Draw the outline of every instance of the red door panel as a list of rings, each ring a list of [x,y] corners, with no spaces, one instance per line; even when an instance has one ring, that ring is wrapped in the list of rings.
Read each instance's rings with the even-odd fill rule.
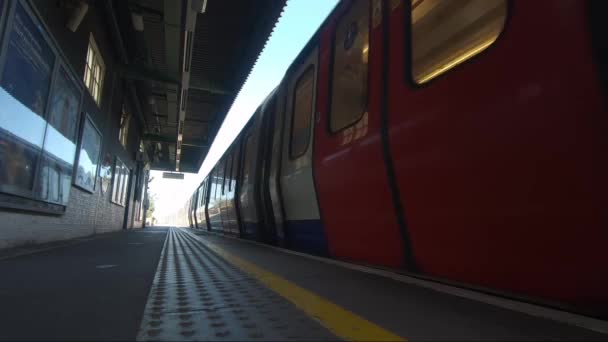
[[[608,253],[608,181],[608,118],[597,78],[585,20],[585,1],[512,1],[505,30],[492,47],[470,60],[420,87],[414,87],[405,77],[409,60],[404,44],[406,37],[404,3],[390,14],[389,118],[392,158],[416,262],[421,271],[431,275],[526,295],[598,308],[608,305],[608,272],[604,271]]]
[[[337,19],[352,2],[343,1],[337,15],[323,28],[320,37],[320,46],[317,106],[318,115],[315,125],[314,154],[314,173],[323,224],[325,228],[331,255],[338,258],[391,267],[401,267],[403,263],[403,240],[396,220],[382,152],[381,127],[381,103],[382,81],[381,77],[382,57],[382,27],[371,23],[369,55],[368,111],[355,124],[335,133],[329,133],[329,101],[333,37]]]

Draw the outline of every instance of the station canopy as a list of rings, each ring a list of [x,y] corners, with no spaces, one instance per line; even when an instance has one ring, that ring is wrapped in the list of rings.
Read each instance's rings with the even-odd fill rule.
[[[109,1],[109,14],[113,16],[122,41],[123,53],[120,74],[127,80],[130,99],[133,104],[129,121],[136,121],[141,129],[145,153],[153,170],[188,172],[194,173],[198,171],[225,117],[263,48],[284,8],[286,0],[227,1],[223,0],[131,0],[127,1]]]

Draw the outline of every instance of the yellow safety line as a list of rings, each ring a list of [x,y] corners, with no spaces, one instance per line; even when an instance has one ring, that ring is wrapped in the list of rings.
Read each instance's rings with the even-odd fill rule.
[[[405,339],[333,303],[289,281],[232,254],[214,244],[195,236],[195,238],[219,255],[246,273],[250,274],[263,284],[294,304],[337,336],[349,341],[406,341]]]

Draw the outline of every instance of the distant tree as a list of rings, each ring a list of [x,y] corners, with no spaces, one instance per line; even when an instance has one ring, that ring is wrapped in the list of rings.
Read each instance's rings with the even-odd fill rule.
[[[146,217],[150,219],[153,217],[155,209],[156,194],[151,194],[148,199],[148,210],[146,216]]]

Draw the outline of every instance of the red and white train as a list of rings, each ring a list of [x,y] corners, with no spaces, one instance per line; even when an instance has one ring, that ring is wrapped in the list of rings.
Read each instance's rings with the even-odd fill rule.
[[[191,226],[337,259],[379,267],[605,317],[608,311],[608,121],[605,71],[608,40],[600,34],[605,22],[600,16],[606,3],[575,0],[508,1],[504,0],[410,0],[346,0],[339,3],[298,56],[277,88],[270,94],[189,201],[188,219]]]

